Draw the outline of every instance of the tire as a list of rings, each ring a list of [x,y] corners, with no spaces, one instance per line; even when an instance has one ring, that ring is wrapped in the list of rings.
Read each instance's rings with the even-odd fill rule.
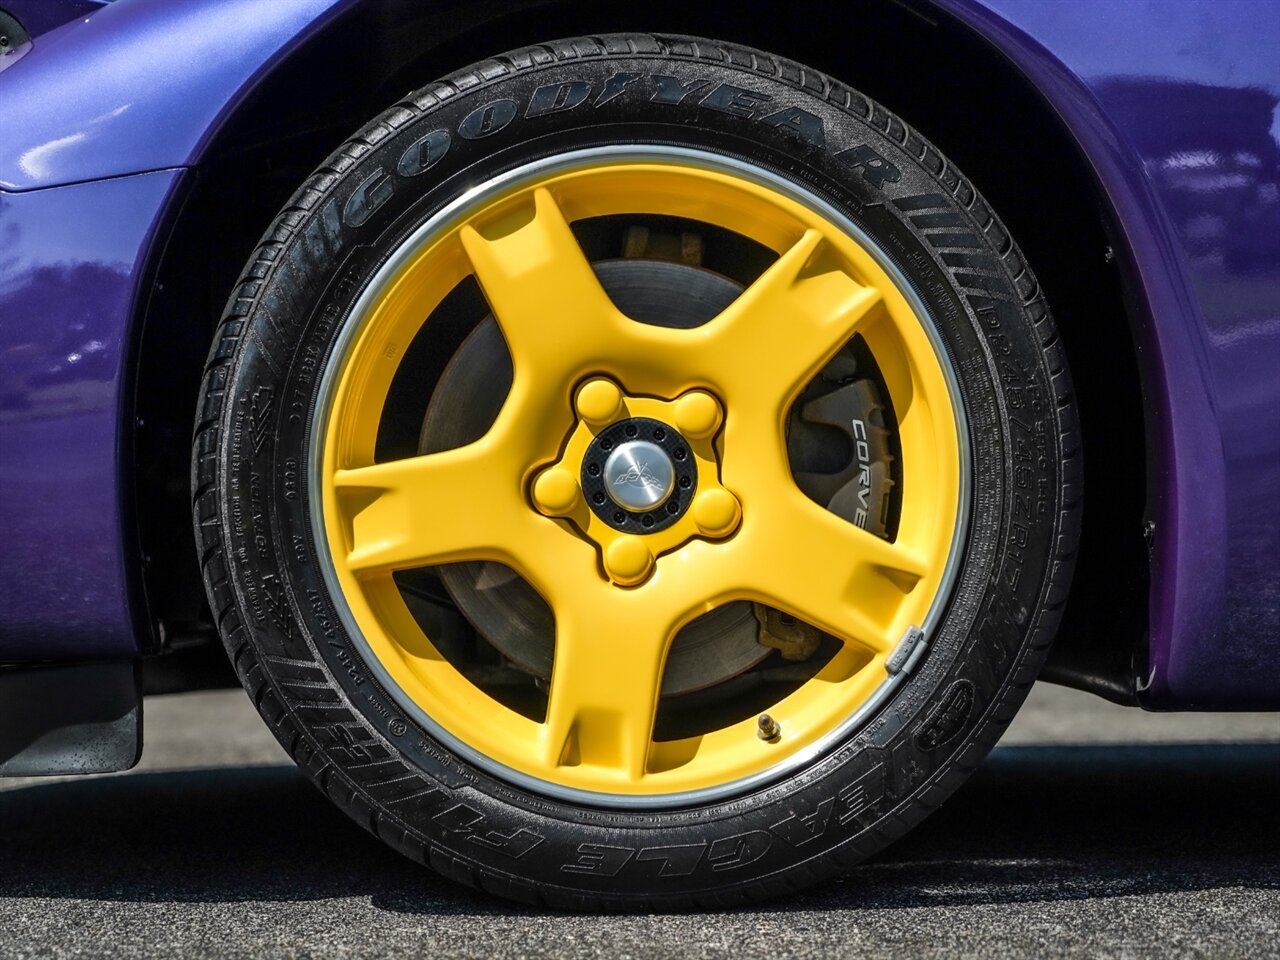
[[[275,736],[317,786],[354,820],[404,854],[460,882],[520,901],[571,909],[709,908],[760,900],[818,882],[873,855],[922,820],[970,775],[1012,718],[1044,660],[1066,598],[1079,529],[1080,447],[1069,372],[1041,290],[1014,242],[969,181],[903,121],[831,78],[779,57],[714,41],[668,36],[619,35],[557,41],[489,59],[422,89],[367,124],[303,184],[265,235],[227,305],[206,368],[193,441],[194,522],[209,600],[237,674]],[[703,799],[618,805],[546,790],[477,760],[412,710],[351,631],[312,524],[320,490],[308,466],[325,377],[347,316],[408,235],[470,189],[531,161],[619,143],[687,148],[752,166],[816,195],[865,233],[909,283],[936,328],[940,369],[954,380],[971,481],[949,583],[914,659],[860,722],[789,765]]]

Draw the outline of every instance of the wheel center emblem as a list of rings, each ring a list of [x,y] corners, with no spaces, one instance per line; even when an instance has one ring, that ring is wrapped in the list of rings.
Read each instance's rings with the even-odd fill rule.
[[[606,489],[611,499],[620,506],[632,510],[648,510],[660,505],[670,496],[675,484],[675,471],[672,461],[661,447],[649,441],[637,440],[622,443],[613,450],[607,459],[603,470]]]

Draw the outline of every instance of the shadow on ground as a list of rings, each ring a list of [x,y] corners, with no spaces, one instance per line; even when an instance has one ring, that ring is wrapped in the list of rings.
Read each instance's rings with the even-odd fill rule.
[[[1280,889],[1280,744],[1216,745],[999,748],[966,787],[930,820],[880,857],[837,881],[770,907],[770,911],[826,911],[1053,901],[1239,887]],[[0,793],[0,895],[128,902],[287,902],[367,894],[377,908],[407,913],[492,915],[533,913],[462,889],[392,853],[341,815],[291,767],[262,767],[133,774],[125,777],[40,784]]]

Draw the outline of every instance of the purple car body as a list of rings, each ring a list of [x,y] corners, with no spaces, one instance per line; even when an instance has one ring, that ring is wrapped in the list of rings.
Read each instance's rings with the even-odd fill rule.
[[[962,34],[1034,91],[1044,112],[1075,143],[1112,226],[1144,404],[1149,572],[1145,637],[1115,637],[1131,652],[1133,698],[1150,708],[1280,708],[1280,262],[1280,9],[1264,0],[1048,4],[1035,0],[919,0],[914,15]],[[32,36],[29,44],[0,55],[0,531],[0,663],[132,662],[148,651],[153,628],[144,593],[145,548],[137,532],[149,504],[137,501],[133,449],[140,416],[138,358],[146,324],[157,324],[158,270],[176,220],[212,149],[255,93],[297,54],[370,5],[356,0],[183,0],[0,0]],[[433,3],[445,22],[458,3]],[[472,47],[466,61],[498,51]],[[188,333],[204,347],[209,330]]]

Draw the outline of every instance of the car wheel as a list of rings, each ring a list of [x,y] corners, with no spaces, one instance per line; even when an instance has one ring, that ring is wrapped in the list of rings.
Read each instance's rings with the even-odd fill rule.
[[[1064,603],[1078,528],[1080,457],[1069,376],[1043,296],[1015,244],[971,184],[904,122],[833,79],[775,56],[703,39],[630,35],[560,41],[490,59],[419,91],[363,128],[300,188],[263,239],[227,307],[207,366],[194,445],[194,515],[210,602],[241,680],[279,740],[332,800],[390,845],[456,879],[520,900],[589,908],[709,906],[758,899],[816,881],[879,851],[950,795],[993,744],[1034,680]]]

